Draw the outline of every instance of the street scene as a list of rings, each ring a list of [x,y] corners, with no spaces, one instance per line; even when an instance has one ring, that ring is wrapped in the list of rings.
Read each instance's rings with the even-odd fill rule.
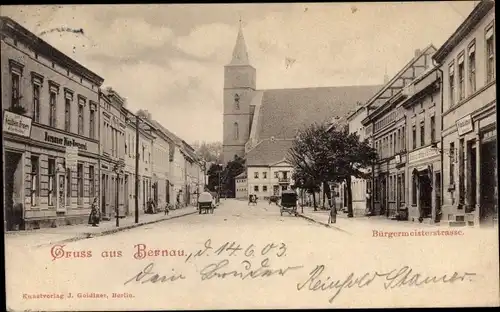
[[[6,259],[7,310],[81,310],[382,307],[490,306],[499,305],[497,135],[495,1],[468,1],[387,3],[189,4],[0,6],[3,127],[2,131],[4,199],[3,219]],[[488,289],[481,296],[470,296],[474,289]]]

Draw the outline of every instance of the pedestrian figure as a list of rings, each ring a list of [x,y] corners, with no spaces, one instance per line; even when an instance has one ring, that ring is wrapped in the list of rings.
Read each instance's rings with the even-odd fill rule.
[[[97,199],[98,198],[94,198],[93,202],[91,206],[91,211],[89,217],[88,223],[92,225],[93,227],[97,227],[100,221],[100,212],[98,208]]]
[[[170,211],[169,206],[169,205],[167,202],[165,205],[165,209],[164,214],[167,215],[169,214],[169,209]]]
[[[369,190],[368,189],[365,196],[366,198],[366,214],[368,215],[372,215],[371,200],[371,191]]]
[[[337,212],[335,206],[331,205],[330,204],[330,208],[329,215],[328,224],[332,223],[336,223],[336,218]]]

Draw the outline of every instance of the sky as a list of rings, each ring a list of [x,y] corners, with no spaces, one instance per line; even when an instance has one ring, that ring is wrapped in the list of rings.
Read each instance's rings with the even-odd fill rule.
[[[127,108],[134,112],[140,109],[147,109],[157,121],[187,142],[202,141],[213,142],[222,140],[222,123],[223,69],[230,61],[241,19],[251,64],[257,69],[257,89],[263,89],[382,84],[385,72],[392,77],[412,58],[416,49],[422,49],[432,43],[438,49],[464,20],[474,7],[474,1],[453,1],[449,2],[363,3],[211,4],[80,5],[20,6],[0,6],[0,14],[10,17],[58,49],[105,79],[103,86],[110,86],[127,100]],[[84,34],[50,31],[62,27],[84,30]],[[287,66],[287,60],[293,60],[292,66]]]

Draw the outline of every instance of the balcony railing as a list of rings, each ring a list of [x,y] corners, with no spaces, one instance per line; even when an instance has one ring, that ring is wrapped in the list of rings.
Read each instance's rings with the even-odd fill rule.
[[[279,177],[278,179],[279,183],[290,183],[290,178],[288,177]]]

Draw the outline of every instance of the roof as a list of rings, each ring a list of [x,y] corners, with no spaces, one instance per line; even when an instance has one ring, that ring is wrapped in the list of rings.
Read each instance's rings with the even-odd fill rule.
[[[246,154],[246,162],[247,166],[269,166],[278,162],[282,160],[287,157],[288,151],[292,146],[294,140],[279,140],[281,139],[274,140],[266,139],[257,144],[257,145]]]
[[[440,63],[444,60],[455,47],[464,39],[467,34],[471,32],[488,13],[495,5],[494,1],[488,0],[483,0],[476,6],[464,21],[456,30],[447,40],[437,51],[433,56],[434,60]]]
[[[305,126],[315,123],[329,122],[333,116],[345,117],[351,110],[356,108],[357,102],[365,102],[382,87],[379,85],[374,85],[370,86],[350,86],[330,87],[308,88],[286,89],[264,90],[258,120],[256,139],[261,140],[273,137],[276,139],[294,139],[298,131]]]
[[[249,59],[246,44],[244,38],[242,28],[240,24],[240,26],[236,41],[236,43],[233,50],[232,59],[229,65],[249,65]]]
[[[247,175],[245,171],[235,177],[237,179],[243,179],[247,178]]]
[[[34,34],[9,17],[4,16],[0,16],[0,26],[2,34],[7,34],[14,36],[25,44],[48,57],[59,62],[62,65],[75,72],[82,74],[85,78],[94,83],[99,87],[104,83],[104,79],[94,72],[85,67]]]

